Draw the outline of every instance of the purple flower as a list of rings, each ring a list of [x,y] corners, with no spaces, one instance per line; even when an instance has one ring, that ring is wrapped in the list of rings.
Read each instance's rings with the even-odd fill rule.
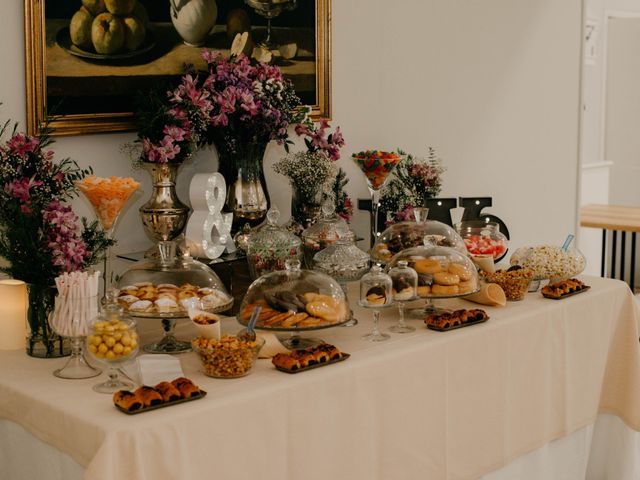
[[[7,143],[9,153],[11,153],[23,157],[30,153],[34,153],[38,149],[40,142],[38,138],[28,136],[22,133],[16,133]]]
[[[47,246],[51,252],[54,266],[59,267],[62,272],[69,272],[82,269],[86,260],[90,257],[90,253],[87,248],[79,233],[78,218],[73,212],[70,206],[64,205],[59,200],[54,200],[47,207],[43,214],[43,218],[48,241]]]

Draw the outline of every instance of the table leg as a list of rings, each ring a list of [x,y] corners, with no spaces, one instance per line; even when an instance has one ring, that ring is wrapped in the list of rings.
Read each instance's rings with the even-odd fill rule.
[[[605,277],[606,255],[606,246],[607,230],[603,228],[602,235],[602,243],[601,264],[601,277]]]

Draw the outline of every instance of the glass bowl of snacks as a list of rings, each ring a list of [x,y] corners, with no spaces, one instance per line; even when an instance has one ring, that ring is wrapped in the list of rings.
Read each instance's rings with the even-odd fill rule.
[[[486,222],[482,220],[474,220],[472,221],[463,221],[455,225],[456,229],[464,241],[466,248],[470,255],[474,256],[479,255],[481,256],[490,255],[496,264],[506,255],[508,246],[508,240],[506,236],[499,231],[499,225],[494,222]]]
[[[510,259],[510,264],[528,268],[533,271],[533,279],[537,281],[548,279],[552,282],[568,279],[576,276],[583,272],[586,266],[586,260],[583,254],[575,247],[567,248],[549,245],[542,245],[531,247],[523,247],[516,250],[512,255]]]
[[[254,340],[241,339],[235,336],[225,335],[217,339],[212,339],[204,337],[197,337],[192,342],[193,349],[200,358],[204,371],[207,376],[218,378],[238,378],[248,375],[251,371],[258,357],[259,351],[263,347],[265,340],[259,337]]]
[[[392,225],[381,233],[377,239],[371,251],[372,260],[381,264],[388,264],[395,255],[406,249],[425,245],[425,241],[436,246],[453,248],[463,254],[467,252],[464,241],[453,228],[441,222],[433,220],[426,220],[418,222],[402,222]]]
[[[504,292],[508,301],[518,301],[523,300],[534,277],[534,273],[531,269],[515,265],[506,270],[498,270],[492,273],[482,273],[484,280],[488,283],[494,283],[500,286]]]

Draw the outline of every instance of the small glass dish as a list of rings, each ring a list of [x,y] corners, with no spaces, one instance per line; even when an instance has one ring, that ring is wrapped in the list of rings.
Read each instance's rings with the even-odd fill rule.
[[[498,223],[492,222],[486,222],[482,220],[474,220],[470,221],[463,221],[455,225],[456,230],[460,235],[464,241],[467,250],[472,257],[478,255],[491,255],[495,263],[498,262],[506,256],[508,248],[508,239],[499,229]]]
[[[219,340],[209,339],[200,336],[192,341],[192,347],[199,357],[206,375],[215,378],[239,378],[247,375],[251,372],[259,353],[266,341],[258,336],[255,341],[247,341],[241,340],[234,336],[224,335]]]
[[[519,301],[523,300],[533,279],[534,275],[532,270],[525,268],[520,268],[514,269],[513,267],[508,270],[499,270],[491,274],[483,273],[484,280],[488,283],[494,283],[500,286],[503,290],[508,301]]]

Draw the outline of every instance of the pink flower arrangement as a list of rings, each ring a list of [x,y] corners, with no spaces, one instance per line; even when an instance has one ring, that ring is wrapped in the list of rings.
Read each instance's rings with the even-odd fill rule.
[[[146,106],[138,114],[140,126],[139,141],[142,145],[142,160],[155,163],[180,162],[186,159],[200,143],[214,143],[221,154],[227,157],[236,154],[243,144],[265,144],[272,140],[282,143],[286,141],[288,125],[298,122],[302,114],[296,108],[301,104],[290,81],[285,79],[278,67],[259,62],[254,64],[244,55],[227,58],[220,53],[205,50],[202,55],[207,64],[207,71],[184,74],[178,86],[166,92],[164,98],[151,94]]]
[[[83,220],[83,229],[78,223],[78,218],[64,202],[77,193],[75,182],[91,172],[80,168],[68,158],[54,164],[52,151],[43,149],[50,142],[46,136],[34,137],[14,132],[10,139],[0,146],[0,256],[8,260],[8,265],[0,268],[3,272],[32,284],[53,285],[55,277],[61,273],[82,269],[98,261],[102,252],[113,242],[107,239],[99,229],[97,221],[90,225]],[[0,131],[2,137],[9,122]]]

